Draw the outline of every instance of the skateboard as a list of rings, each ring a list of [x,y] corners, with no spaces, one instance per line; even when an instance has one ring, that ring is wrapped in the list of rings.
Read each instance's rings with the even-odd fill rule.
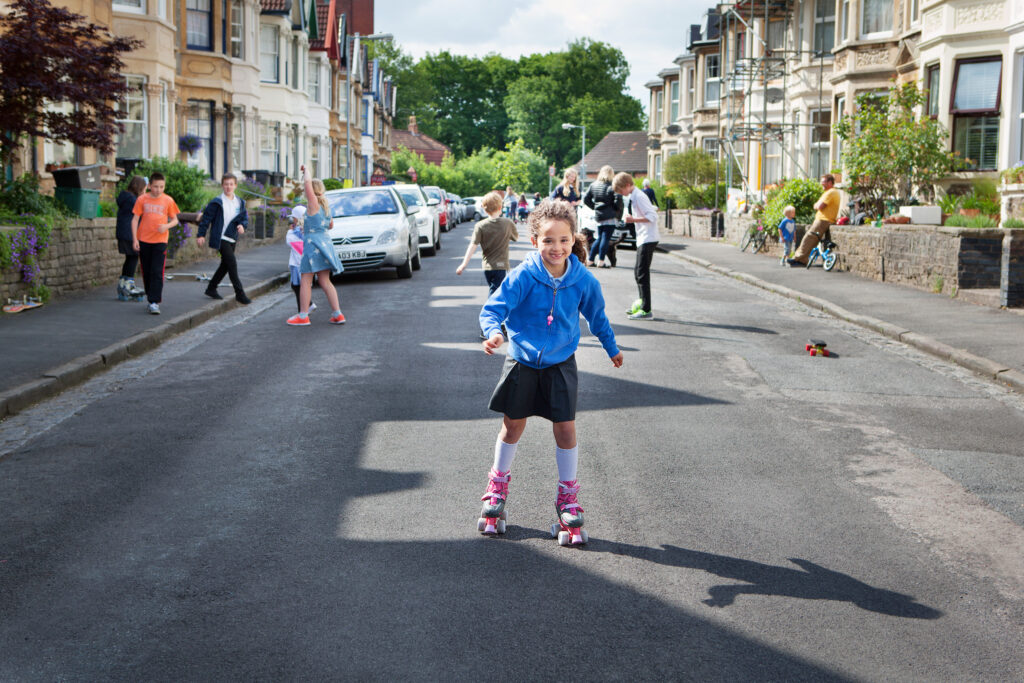
[[[808,351],[810,356],[814,356],[819,355],[827,357],[829,356],[829,352],[827,349],[827,343],[821,340],[810,339],[808,344],[805,345],[805,350]]]
[[[23,297],[23,300],[19,301],[8,299],[8,303],[2,307],[3,312],[8,313],[17,313],[26,310],[30,310],[41,307],[43,303],[39,298],[33,297]]]
[[[196,281],[207,281],[211,279],[210,276],[204,273],[196,273],[180,272],[178,273],[165,274],[165,278],[168,280],[173,280],[177,277],[182,277],[187,276],[194,277]]]

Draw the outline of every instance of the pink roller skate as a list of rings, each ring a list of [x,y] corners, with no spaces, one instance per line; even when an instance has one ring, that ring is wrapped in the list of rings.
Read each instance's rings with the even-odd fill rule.
[[[551,526],[551,537],[557,537],[559,545],[582,545],[589,541],[588,533],[582,528],[584,523],[583,509],[578,502],[577,497],[580,488],[576,480],[571,481],[559,481],[556,502],[556,511],[559,521]]]
[[[508,492],[508,486],[510,479],[510,472],[499,472],[492,468],[489,473],[489,482],[485,493],[482,497],[483,505],[480,518],[478,520],[478,531],[486,535],[505,534],[507,516],[504,509]]]

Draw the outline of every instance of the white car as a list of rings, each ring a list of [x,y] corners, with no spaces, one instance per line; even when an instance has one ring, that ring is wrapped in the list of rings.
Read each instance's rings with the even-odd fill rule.
[[[473,200],[473,204],[470,209],[471,211],[473,220],[480,221],[487,217],[487,214],[482,205],[483,196],[476,196],[469,198]]]
[[[398,278],[411,278],[413,270],[420,269],[419,237],[415,218],[421,207],[408,207],[396,189],[390,186],[373,186],[329,191],[325,193],[334,220],[329,234],[346,271],[368,270],[395,266]]]
[[[415,184],[398,184],[390,186],[397,190],[408,207],[418,206],[421,210],[415,214],[415,218],[419,235],[419,247],[425,256],[434,256],[441,248],[441,236],[438,207],[439,201],[428,197],[420,186]]]

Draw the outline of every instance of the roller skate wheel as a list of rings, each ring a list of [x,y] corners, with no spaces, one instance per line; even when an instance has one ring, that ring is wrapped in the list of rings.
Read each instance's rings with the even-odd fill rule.
[[[560,530],[560,526],[557,522],[551,525],[551,537],[554,538],[558,537]]]
[[[497,532],[499,534],[504,534],[506,531],[506,519],[499,519],[496,526]]]
[[[816,351],[817,350],[813,349],[809,352],[812,357],[816,356]]]
[[[587,531],[585,530],[581,530],[581,532],[582,542],[585,544],[589,542],[589,535]]]
[[[826,349],[822,351],[822,355],[826,357],[830,356],[829,355],[829,351]]]
[[[570,544],[571,536],[570,532],[564,531],[560,531],[558,534],[558,542],[560,546],[566,546]]]
[[[482,533],[485,529],[486,525],[486,519],[484,518],[479,518],[478,521],[478,531]]]
[[[805,347],[805,351],[810,351],[811,347],[811,345],[810,344],[806,344]]]

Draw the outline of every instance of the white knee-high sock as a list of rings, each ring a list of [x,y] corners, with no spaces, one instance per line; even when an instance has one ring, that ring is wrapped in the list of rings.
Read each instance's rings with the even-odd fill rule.
[[[517,443],[509,444],[502,441],[499,436],[496,442],[493,468],[499,472],[509,472],[516,454],[517,447]]]
[[[564,449],[556,447],[556,460],[560,481],[574,481],[577,477],[578,453],[578,446],[568,449]]]

